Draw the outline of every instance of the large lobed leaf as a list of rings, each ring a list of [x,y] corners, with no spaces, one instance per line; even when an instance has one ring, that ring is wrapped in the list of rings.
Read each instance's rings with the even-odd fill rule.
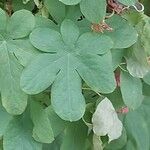
[[[47,88],[52,84],[51,99],[52,97],[52,105],[56,113],[63,119],[71,121],[79,120],[83,116],[85,109],[85,103],[84,98],[82,94],[81,87],[81,80],[80,76],[94,91],[98,92],[107,93],[112,92],[115,88],[115,83],[111,61],[111,56],[109,50],[113,45],[110,38],[96,33],[85,33],[79,37],[78,27],[70,20],[66,19],[61,26],[61,33],[47,28],[38,28],[33,31],[30,36],[30,40],[33,45],[37,48],[44,52],[50,52],[45,54],[41,54],[34,59],[28,66],[24,71],[21,78],[21,86],[23,90],[27,93],[32,94],[36,94],[43,91]],[[95,47],[86,47],[86,40],[83,39],[84,36],[89,41]],[[41,40],[40,36],[44,42],[44,46],[40,45]],[[103,44],[107,42],[107,45]]]
[[[14,115],[20,114],[25,110],[27,103],[27,95],[21,90],[20,85],[20,75],[22,71],[23,68],[18,61],[15,56],[19,51],[21,52],[25,51],[22,45],[24,42],[23,38],[27,37],[31,31],[34,27],[35,24],[34,17],[31,12],[30,12],[26,10],[21,10],[16,12],[9,18],[6,14],[1,8],[0,10],[0,23],[1,21],[0,30],[1,30],[0,35],[0,89],[2,101],[2,105],[5,107],[8,112]],[[20,45],[16,44],[19,41],[23,43]]]

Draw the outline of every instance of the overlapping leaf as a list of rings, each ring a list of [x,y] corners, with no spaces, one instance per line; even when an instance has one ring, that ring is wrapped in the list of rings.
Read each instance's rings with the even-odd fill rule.
[[[106,0],[92,0],[94,1],[88,0],[56,0],[45,0],[45,4],[48,9],[50,13],[54,18],[57,22],[61,22],[65,17],[66,12],[67,14],[66,6],[63,4],[70,5],[74,5],[79,3],[82,14],[87,18],[90,22],[97,23],[101,22],[104,18],[106,14]]]
[[[66,120],[74,121],[79,119],[83,116],[85,109],[85,103],[81,88],[81,80],[80,76],[93,90],[97,92],[108,93],[113,91],[115,87],[115,83],[111,61],[111,56],[109,50],[112,48],[113,44],[110,38],[104,35],[93,33],[85,33],[79,37],[79,30],[77,26],[70,20],[66,19],[61,26],[61,34],[58,32],[48,28],[38,28],[33,31],[30,36],[31,43],[37,48],[45,52],[49,52],[40,55],[35,58],[32,62],[24,71],[21,78],[21,86],[24,91],[30,94],[35,94],[41,92],[47,88],[52,84],[51,96],[52,100],[52,105],[56,113],[62,118]],[[87,48],[87,42],[90,43]],[[96,54],[102,54],[100,56]]]
[[[134,109],[138,108],[141,104],[143,100],[144,96],[143,98],[142,89],[142,84],[140,79],[139,78],[135,78],[133,77],[129,74],[125,72],[122,72],[121,75],[121,91],[124,103],[129,107],[129,108]]]
[[[0,23],[1,21],[0,30],[0,81],[0,90],[2,99],[2,103],[3,105],[9,113],[16,115],[17,114],[21,114],[24,110],[27,104],[27,95],[21,90],[20,85],[20,75],[22,71],[22,67],[17,60],[14,54],[18,52],[19,52],[19,50],[23,52],[22,45],[14,44],[17,43],[21,38],[21,43],[23,43],[24,42],[22,38],[27,37],[31,31],[34,27],[34,17],[31,13],[31,12],[25,10],[21,10],[17,12],[14,13],[11,18],[8,17],[3,10],[0,9]]]
[[[22,115],[24,116],[17,117],[12,119],[7,127],[6,131],[3,138],[3,146],[5,150],[23,150],[42,150],[42,144],[35,141],[32,137],[32,132],[31,134],[32,126],[31,120],[30,120],[28,115],[26,114],[28,116]]]
[[[32,101],[31,100],[30,108],[31,118],[33,122],[34,126],[33,131],[33,136],[36,141],[43,143],[52,143],[53,139],[54,141],[54,136],[51,125],[50,120],[49,121],[48,116],[46,112],[42,107],[41,105],[36,102]]]

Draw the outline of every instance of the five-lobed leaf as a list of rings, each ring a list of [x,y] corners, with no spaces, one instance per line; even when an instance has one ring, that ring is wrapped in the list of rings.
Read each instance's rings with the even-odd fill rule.
[[[26,107],[27,103],[27,95],[21,90],[20,85],[20,76],[23,68],[20,64],[20,63],[16,58],[14,54],[20,49],[22,50],[22,45],[20,45],[16,46],[15,42],[19,41],[21,37],[21,42],[23,43],[24,42],[23,38],[26,38],[34,27],[35,23],[34,17],[31,12],[30,12],[26,10],[21,10],[16,12],[9,18],[2,9],[0,9],[0,13],[2,14],[0,17],[0,21],[2,21],[4,26],[1,26],[0,29],[1,29],[0,36],[0,83],[1,81],[0,88],[1,96],[2,100],[2,104],[10,114],[17,115],[23,113]]]
[[[42,51],[45,51],[45,46],[51,52],[57,52],[53,53],[41,54],[34,59],[24,70],[21,79],[21,86],[23,90],[29,94],[36,94],[43,91],[47,88],[52,84],[52,90],[51,94],[52,98],[52,105],[56,113],[63,119],[71,121],[75,121],[80,119],[83,115],[85,110],[85,102],[82,94],[81,87],[81,80],[79,74],[92,89],[98,92],[107,93],[112,92],[115,88],[115,83],[110,54],[106,54],[113,45],[111,39],[106,36],[103,37],[98,35],[92,34],[88,37],[89,41],[91,40],[96,45],[93,50],[95,54],[91,54],[92,47],[88,47],[87,53],[85,50],[85,43],[81,44],[80,40],[83,38],[78,38],[79,34],[77,27],[71,20],[67,19],[62,22],[61,28],[61,34],[58,32],[51,29],[45,28],[38,28],[33,31],[30,36],[30,40],[33,45],[38,48]],[[97,41],[105,42],[108,40],[110,41],[105,48],[103,43],[101,48],[98,42],[94,42]],[[45,40],[44,46],[40,45],[41,38],[42,36],[42,40]],[[103,54],[106,53],[103,57],[96,54]],[[103,62],[106,66],[102,66]],[[59,108],[63,106],[63,110]]]

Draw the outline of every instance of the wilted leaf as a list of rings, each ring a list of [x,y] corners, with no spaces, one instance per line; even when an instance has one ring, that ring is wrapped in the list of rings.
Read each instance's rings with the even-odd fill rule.
[[[108,135],[109,139],[109,142],[115,139],[117,139],[121,136],[122,132],[122,124],[120,120],[119,120],[116,112],[111,102],[106,97],[105,99],[101,101],[98,105],[94,114],[93,115],[92,121],[93,123],[93,129],[94,133],[98,136],[103,136]]]

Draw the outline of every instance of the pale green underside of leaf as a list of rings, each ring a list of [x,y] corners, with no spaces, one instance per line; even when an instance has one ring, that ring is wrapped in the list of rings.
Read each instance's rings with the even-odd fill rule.
[[[121,136],[122,132],[122,130],[123,126],[121,122],[118,118],[117,113],[116,113],[114,108],[111,102],[108,98],[104,98],[98,105],[95,112],[94,113],[92,117],[93,129],[94,133],[98,136],[103,136],[108,135],[109,139],[109,142],[113,140],[117,139]]]
[[[129,108],[134,109],[138,108],[141,104],[143,100],[144,96],[143,98],[142,89],[142,83],[140,79],[139,78],[135,78],[133,77],[129,74],[125,72],[122,72],[121,75],[121,81],[120,81],[121,83],[120,88],[121,86],[121,91],[124,103],[129,107]]]

